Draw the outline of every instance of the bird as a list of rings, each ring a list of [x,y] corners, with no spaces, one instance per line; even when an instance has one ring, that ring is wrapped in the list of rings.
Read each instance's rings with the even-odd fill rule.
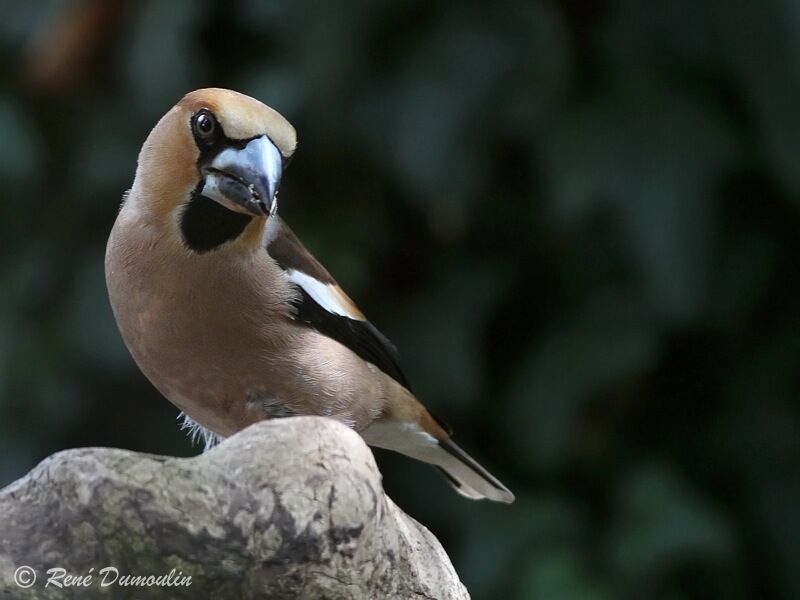
[[[333,418],[356,430],[370,446],[392,450],[434,466],[460,494],[467,497],[509,503],[515,499],[510,490],[452,441],[450,427],[426,409],[413,393],[393,344],[371,323],[318,260],[307,249],[277,213],[280,181],[298,145],[295,129],[281,114],[251,96],[220,88],[206,88],[189,92],[157,122],[141,147],[132,186],[125,194],[107,243],[104,267],[109,298],[120,333],[134,360],[156,389],[186,415],[187,423],[211,440],[225,438],[260,420],[312,415]]]

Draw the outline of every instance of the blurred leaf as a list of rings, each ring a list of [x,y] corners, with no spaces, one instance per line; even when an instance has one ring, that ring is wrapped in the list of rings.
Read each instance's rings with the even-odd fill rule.
[[[730,69],[736,76],[758,125],[757,136],[764,154],[762,158],[766,166],[792,193],[796,202],[800,199],[800,172],[797,168],[797,158],[800,154],[800,92],[800,4],[793,0],[776,0],[769,2],[752,2],[748,0],[734,0],[713,6],[715,11]]]
[[[510,37],[517,42],[514,52],[517,62],[510,67],[506,75],[509,91],[501,97],[497,94],[493,96],[499,103],[493,117],[507,121],[510,134],[514,137],[533,129],[537,130],[549,124],[549,119],[567,91],[567,84],[573,75],[574,59],[567,24],[562,14],[552,2],[530,2],[521,6],[518,13],[511,12],[508,17],[515,22]],[[524,32],[517,37],[512,34],[519,30]]]
[[[4,94],[0,94],[0,131],[6,141],[0,145],[0,177],[15,180],[23,180],[30,177],[40,168],[41,156],[41,144],[35,131],[24,111],[16,103],[12,98]]]
[[[713,275],[709,305],[709,318],[720,321],[723,325],[729,325],[754,309],[769,287],[769,283],[776,271],[778,251],[777,241],[764,235],[754,234],[739,234],[720,254],[716,271]]]
[[[3,17],[0,21],[0,38],[5,42],[20,48],[31,42],[33,37],[39,32],[45,30],[50,21],[59,14],[61,9],[73,0],[41,0],[37,2],[17,2],[13,0],[1,0],[0,7]]]
[[[765,562],[774,563],[776,567],[776,574],[786,598],[797,598],[800,593],[800,583],[797,576],[797,565],[796,558],[800,549],[800,487],[797,475],[799,466],[797,460],[781,469],[771,469],[761,472],[751,472],[751,501],[756,510],[755,518],[758,524],[765,532],[770,542],[769,546],[776,549],[774,555],[767,556]],[[795,426],[795,435],[799,434]]]
[[[640,467],[625,478],[617,495],[617,520],[608,540],[609,557],[616,571],[630,582],[658,576],[677,566],[709,561],[717,563],[731,559],[737,550],[736,541],[727,521],[670,468],[657,464]]]
[[[511,39],[488,26],[457,17],[440,31],[432,31],[407,50],[404,68],[393,84],[377,89],[357,110],[357,129],[376,156],[387,161],[401,183],[408,191],[408,198],[424,211],[431,227],[445,239],[458,239],[471,221],[470,209],[485,191],[490,163],[487,145],[481,134],[488,133],[476,123],[476,112],[493,103],[496,88],[515,65],[515,50],[520,50]]]
[[[567,113],[555,126],[546,143],[554,187],[555,213],[563,222],[572,223],[585,219],[600,208],[607,207],[622,223],[632,257],[638,265],[648,299],[660,316],[682,320],[696,316],[704,299],[712,241],[715,235],[715,216],[707,196],[714,176],[732,163],[739,153],[738,140],[725,122],[694,98],[665,81],[637,73],[628,73],[598,97]]]
[[[529,352],[513,378],[509,392],[508,420],[507,425],[518,459],[523,466],[538,469],[550,469],[560,466],[566,459],[570,448],[574,446],[580,412],[595,394],[622,380],[646,369],[655,357],[656,345],[655,331],[645,324],[625,319],[610,319],[589,315],[559,329]]]
[[[124,56],[124,69],[128,76],[132,97],[130,101],[144,114],[156,119],[186,93],[197,87],[208,87],[212,82],[206,81],[200,86],[197,75],[200,66],[196,59],[198,52],[195,33],[205,15],[206,3],[187,0],[173,0],[169,2],[159,2],[152,0],[146,0],[137,4],[136,19],[131,32],[130,47]]]
[[[72,291],[65,305],[67,310],[62,324],[63,330],[63,338],[73,361],[78,361],[88,365],[102,366],[103,370],[114,370],[121,371],[131,369],[132,359],[125,346],[116,325],[109,302],[106,288],[103,262],[97,259],[103,254],[94,251],[84,262],[74,281]]]
[[[800,589],[795,559],[800,551],[800,451],[800,419],[797,412],[797,374],[800,369],[800,338],[794,330],[781,328],[767,336],[763,342],[750,349],[746,358],[734,367],[726,391],[732,407],[717,426],[719,434],[711,438],[720,442],[720,461],[733,459],[748,481],[743,493],[749,501],[748,517],[758,523],[762,535],[771,541],[771,546],[776,549],[774,556],[766,557],[773,560],[787,598],[799,597]]]
[[[720,57],[719,39],[714,20],[713,3],[698,2],[691,0],[654,0],[644,3],[633,0],[621,0],[616,9],[602,28],[603,45],[615,65],[638,65],[674,67],[670,62],[680,62],[679,66],[696,68],[700,66],[709,67],[719,66]]]
[[[800,461],[800,421],[795,413],[793,417],[790,410],[796,407],[797,395],[797,374],[800,369],[800,338],[795,331],[780,329],[772,332],[760,343],[752,347],[747,356],[735,364],[726,386],[726,396],[731,399],[731,408],[726,417],[719,425],[725,452],[736,455],[746,468],[754,472],[763,472],[765,464],[780,469],[791,463]]]
[[[262,100],[290,120],[301,115],[304,107],[304,101],[306,96],[303,86],[304,81],[300,74],[294,69],[283,67],[270,67],[260,64],[256,69],[241,76],[241,83],[233,87],[241,92]]]
[[[230,8],[234,13],[239,25],[246,29],[252,30],[261,35],[286,26],[297,14],[296,6],[301,5],[307,5],[309,2],[302,2],[290,3],[272,0],[264,1],[228,3]]]
[[[573,547],[560,547],[556,545],[530,556],[527,567],[521,571],[521,593],[519,597],[534,600],[603,600],[611,597],[606,589],[589,575],[578,551]]]
[[[11,373],[9,372],[10,360],[10,356],[13,349],[12,346],[14,331],[12,324],[13,318],[12,308],[4,302],[0,302],[0,400],[8,393],[7,389]],[[0,413],[3,409],[4,403],[0,401]],[[0,479],[0,486],[2,482]]]
[[[70,173],[72,177],[71,183],[78,192],[76,196],[90,208],[99,208],[96,196],[88,191],[99,191],[104,199],[112,206],[118,207],[122,200],[122,193],[131,187],[135,173],[136,161],[140,145],[145,140],[139,128],[131,128],[137,123],[124,123],[109,128],[108,123],[116,119],[116,108],[103,106],[98,108],[89,118],[82,128],[87,142],[74,149],[75,153],[71,158],[75,164]]]
[[[0,436],[0,481],[5,485],[22,476],[29,469],[37,464],[39,457],[39,452],[37,446],[37,440],[23,432],[16,431],[9,429]],[[5,414],[2,406],[0,404],[0,415],[9,421],[14,417],[10,414]]]
[[[529,570],[530,564],[527,557],[534,556],[539,558],[554,547],[566,547],[577,544],[581,534],[583,523],[579,512],[568,498],[548,496],[532,497],[518,497],[515,503],[489,512],[483,510],[479,517],[472,510],[463,516],[467,536],[466,555],[458,558],[459,572],[474,598],[496,598],[501,596],[502,586],[507,585],[512,589],[518,588],[514,581],[508,581],[508,574]]]

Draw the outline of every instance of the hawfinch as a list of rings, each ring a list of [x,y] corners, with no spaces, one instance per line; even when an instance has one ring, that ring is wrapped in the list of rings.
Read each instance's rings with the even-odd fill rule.
[[[365,316],[277,214],[277,194],[283,171],[296,149],[296,131],[279,113],[251,97],[223,89],[202,89],[189,93],[155,125],[142,147],[132,188],[126,195],[108,241],[105,262],[106,279],[113,312],[126,345],[146,377],[200,429],[215,438],[225,438],[259,420],[300,415],[316,415],[334,418],[357,430],[370,445],[390,449],[436,466],[459,493],[470,498],[512,503],[513,493],[450,440],[449,429],[416,399],[400,367],[395,347]]]

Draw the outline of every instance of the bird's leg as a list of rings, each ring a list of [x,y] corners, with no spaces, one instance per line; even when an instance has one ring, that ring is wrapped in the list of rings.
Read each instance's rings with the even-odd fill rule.
[[[265,419],[286,418],[286,417],[297,416],[298,413],[289,408],[281,401],[271,396],[261,393],[248,392],[247,397],[247,401],[248,405],[258,409],[263,413]]]

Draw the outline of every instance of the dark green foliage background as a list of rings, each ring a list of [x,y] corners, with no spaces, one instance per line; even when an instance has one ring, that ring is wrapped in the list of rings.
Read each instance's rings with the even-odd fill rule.
[[[800,5],[792,0],[711,2],[690,0],[478,3],[408,2],[221,2],[217,1],[128,2],[115,30],[78,82],[53,92],[27,84],[23,56],[73,2],[3,2],[0,29],[0,251],[0,484],[12,481],[53,451],[80,445],[105,445],[184,456],[196,452],[176,426],[176,410],[143,379],[123,346],[110,313],[103,278],[103,247],[122,193],[132,182],[137,150],[157,118],[190,89],[217,84],[251,94],[282,111],[297,127],[301,144],[280,193],[282,214],[383,331],[397,342],[419,397],[454,424],[458,440],[518,493],[513,507],[462,501],[428,467],[380,453],[387,490],[402,507],[439,536],[474,598],[800,598],[800,433],[798,407],[800,352]]]

